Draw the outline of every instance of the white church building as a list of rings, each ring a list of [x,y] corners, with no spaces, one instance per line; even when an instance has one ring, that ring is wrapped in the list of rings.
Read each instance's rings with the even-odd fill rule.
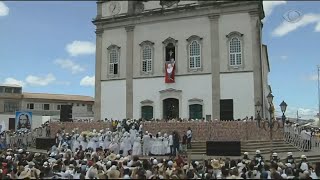
[[[96,58],[95,91],[95,119],[117,119],[130,118],[161,119],[165,118],[224,119],[228,120],[248,117],[257,115],[255,104],[259,101],[264,105],[260,113],[262,117],[267,117],[268,104],[266,97],[271,90],[268,84],[268,74],[270,70],[268,58],[267,46],[262,44],[262,20],[264,16],[262,1],[155,1],[148,1],[97,1],[97,15],[93,22],[96,27]]]

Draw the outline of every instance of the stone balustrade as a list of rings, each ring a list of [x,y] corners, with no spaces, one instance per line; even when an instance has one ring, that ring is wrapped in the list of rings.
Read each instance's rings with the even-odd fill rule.
[[[245,122],[241,121],[225,121],[203,122],[160,122],[151,121],[143,123],[144,130],[154,134],[158,132],[170,134],[174,130],[178,131],[180,135],[190,127],[193,132],[193,141],[207,141],[211,140],[222,141],[232,141],[255,140],[270,140],[270,132],[267,127],[266,129],[257,127],[256,122],[249,121]],[[94,129],[99,130],[112,127],[110,122],[61,122],[59,123],[50,123],[51,131],[53,137],[59,129],[64,128],[66,132],[71,133],[72,129],[79,128],[79,131],[91,131]],[[272,134],[274,139],[283,139],[283,129],[276,126]]]

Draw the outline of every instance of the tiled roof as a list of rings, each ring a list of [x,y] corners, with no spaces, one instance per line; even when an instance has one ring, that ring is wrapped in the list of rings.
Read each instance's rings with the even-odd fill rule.
[[[36,93],[25,93],[24,91],[23,96],[23,98],[26,99],[42,99],[55,100],[72,101],[85,101],[90,102],[90,101],[94,102],[94,98],[89,96],[75,95],[56,94]]]

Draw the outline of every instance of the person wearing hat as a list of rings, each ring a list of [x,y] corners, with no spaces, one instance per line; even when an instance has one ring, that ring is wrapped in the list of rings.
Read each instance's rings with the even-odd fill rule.
[[[214,159],[214,160],[211,161],[211,165],[213,169],[213,173],[214,177],[217,177],[217,175],[221,174],[221,165],[219,160]]]
[[[303,171],[309,170],[310,165],[309,164],[307,160],[307,159],[306,155],[301,155],[301,161],[298,166],[297,168],[301,169]]]
[[[261,151],[260,150],[256,150],[256,154],[254,159],[255,159],[257,165],[259,162],[263,162],[263,156],[261,155]]]
[[[251,163],[249,162],[251,161],[249,157],[249,153],[248,152],[244,152],[243,159],[247,165],[247,163]]]
[[[276,153],[272,153],[272,159],[270,161],[273,163],[277,164],[280,160],[278,157],[278,154]]]
[[[292,152],[288,152],[287,155],[286,160],[285,158],[285,163],[290,163],[292,165],[296,164],[295,163],[293,156],[293,153]]]

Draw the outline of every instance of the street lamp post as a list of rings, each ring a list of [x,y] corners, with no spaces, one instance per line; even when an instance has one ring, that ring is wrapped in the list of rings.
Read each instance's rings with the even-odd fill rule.
[[[257,113],[257,117],[256,118],[258,125],[259,129],[260,127],[261,117],[260,113],[261,111],[262,105],[259,100],[258,102],[257,100],[257,103],[255,105]]]
[[[274,122],[273,112],[274,114],[273,98],[274,97],[271,92],[270,92],[267,97],[268,102],[270,107],[269,106],[270,120],[266,122],[268,126],[267,126],[270,133],[270,137],[271,147],[270,149],[272,154],[273,150],[273,129],[275,121]],[[266,130],[265,124],[264,127]]]
[[[283,100],[282,103],[280,105],[281,110],[283,114],[282,113],[282,118],[283,128],[285,123],[286,118],[285,113],[287,106],[287,105]]]

